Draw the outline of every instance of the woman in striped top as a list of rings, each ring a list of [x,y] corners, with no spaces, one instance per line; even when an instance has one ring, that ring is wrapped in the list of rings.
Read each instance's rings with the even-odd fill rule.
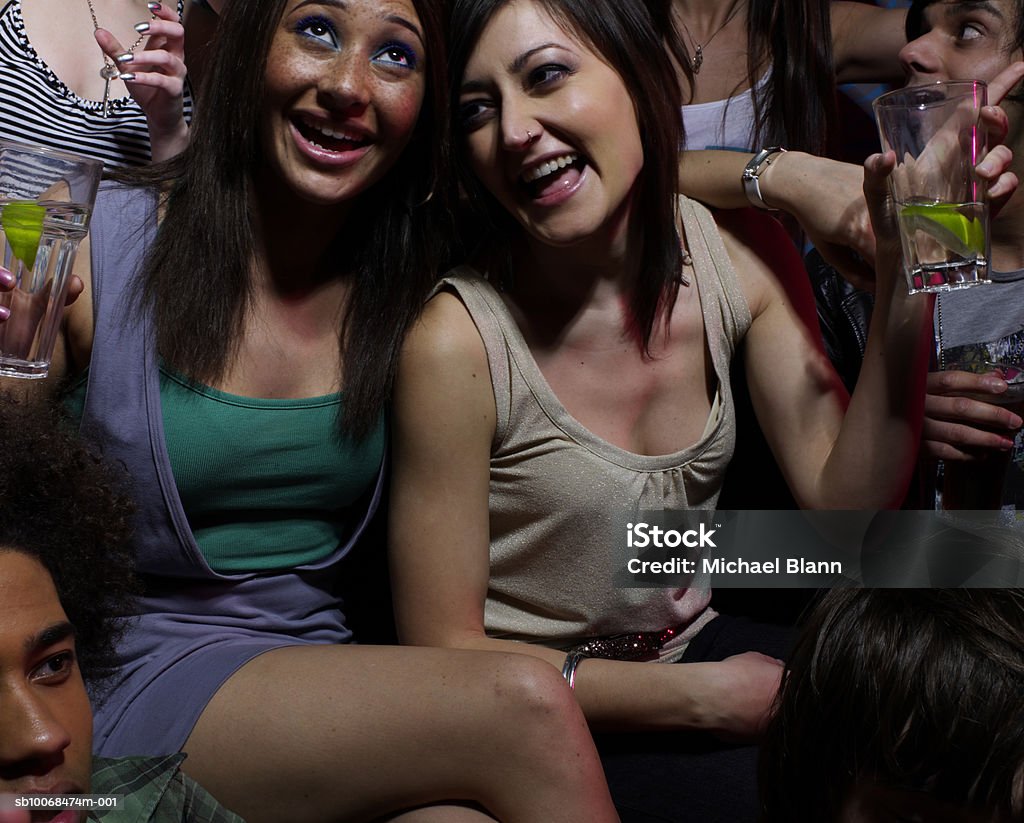
[[[185,79],[182,27],[179,18],[185,1],[164,5],[133,0],[5,0],[0,2],[0,138],[68,150],[101,159],[108,168],[142,164],[175,156],[187,143],[192,101]],[[100,72],[106,66],[116,73],[108,82]],[[140,33],[137,24],[149,27]]]

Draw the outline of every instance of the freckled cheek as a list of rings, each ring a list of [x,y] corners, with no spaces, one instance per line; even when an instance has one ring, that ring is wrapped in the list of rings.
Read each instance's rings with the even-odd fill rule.
[[[378,105],[382,124],[386,124],[388,131],[393,139],[403,142],[410,138],[417,124],[424,100],[423,86],[411,85],[404,87],[388,89],[380,95]]]
[[[316,89],[316,78],[308,69],[303,71],[304,63],[283,59],[275,63],[271,61],[268,65],[268,71],[265,77],[262,107],[262,128],[264,139],[268,134],[268,129],[275,129],[282,116],[286,116],[293,105],[310,89]]]
[[[308,62],[296,56],[288,50],[273,50],[268,54],[267,69],[264,80],[265,88],[265,94],[269,97],[282,94],[286,95],[300,86],[309,84],[313,73]]]

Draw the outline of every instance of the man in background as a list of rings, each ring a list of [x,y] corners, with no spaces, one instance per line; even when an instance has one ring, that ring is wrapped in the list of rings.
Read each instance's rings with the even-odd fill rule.
[[[10,397],[0,397],[0,712],[0,802],[0,823],[82,823],[90,819],[111,823],[244,823],[178,770],[185,755],[109,760],[92,757],[92,713],[84,675],[101,691],[104,677],[111,673],[106,661],[119,632],[114,616],[130,613],[134,585],[128,541],[132,508],[127,499],[113,490],[120,484],[108,468],[63,430],[60,420],[39,408],[19,405]],[[10,809],[13,795],[121,795],[124,802],[118,810]]]

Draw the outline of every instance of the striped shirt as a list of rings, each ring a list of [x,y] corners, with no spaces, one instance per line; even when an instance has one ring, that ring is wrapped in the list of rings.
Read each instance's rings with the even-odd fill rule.
[[[142,165],[150,162],[150,143],[145,115],[137,103],[129,96],[111,99],[109,115],[104,119],[101,102],[83,99],[70,90],[38,55],[26,37],[20,0],[0,1],[0,139],[41,145],[101,159],[107,168],[130,165]],[[186,83],[184,107],[186,120],[191,121],[192,107],[191,95]],[[178,0],[179,16],[185,2]],[[97,46],[97,67],[101,58]]]

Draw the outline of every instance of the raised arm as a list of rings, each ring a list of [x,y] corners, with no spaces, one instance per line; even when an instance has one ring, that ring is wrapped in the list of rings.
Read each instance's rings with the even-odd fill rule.
[[[856,286],[869,289],[873,287],[875,242],[862,192],[862,167],[801,152],[792,151],[778,154],[759,176],[759,185],[765,204],[793,216],[825,258]],[[702,150],[681,152],[678,189],[686,195],[719,209],[739,209],[751,206],[741,182],[741,174],[754,155],[729,151]]]
[[[947,460],[970,460],[975,458],[979,450],[1006,450],[1012,447],[1015,433],[1024,422],[1020,416],[998,404],[999,396],[1007,390],[1007,384],[997,373],[975,374],[964,371],[951,370],[932,373],[928,377],[923,439],[923,453],[929,457]],[[994,219],[1003,205],[1015,194],[1017,179],[1013,174],[998,175],[1005,165],[1000,162],[1006,149],[1002,147],[978,168],[989,182],[988,197],[991,204],[991,214]],[[1024,62],[1017,62],[1006,68],[989,82],[989,100],[996,104],[1024,78]],[[996,105],[989,105],[982,112],[989,135],[989,146],[1011,137],[1006,113]],[[992,403],[984,402],[984,398],[992,398]]]
[[[489,527],[488,500],[490,452],[495,430],[495,405],[483,343],[459,299],[443,293],[429,303],[419,324],[410,333],[402,355],[394,404],[394,462],[389,525],[393,591],[399,635],[403,643],[531,654],[561,670],[566,653],[534,644],[488,638],[483,625],[489,568]],[[752,652],[718,663],[663,665],[586,659],[578,668],[576,695],[592,727],[609,729],[705,729],[737,737],[750,737],[758,732],[777,687],[781,669],[775,661]]]
[[[905,43],[905,9],[889,9],[863,3],[835,0],[831,5],[831,24],[833,39],[833,56],[837,83],[883,82],[900,82],[903,78],[903,71],[897,55]]]
[[[903,498],[914,465],[923,413],[924,383],[929,351],[932,298],[909,295],[898,269],[900,256],[895,226],[889,222],[886,178],[892,164],[875,155],[866,167],[865,192],[874,207],[872,216],[879,242],[876,300],[864,360],[856,390],[847,407],[846,394],[809,328],[815,319],[807,280],[797,260],[783,269],[778,253],[766,247],[764,238],[756,237],[741,249],[737,266],[747,268],[745,279],[752,284],[751,308],[754,319],[746,341],[748,378],[758,419],[801,507],[836,509],[875,509],[896,507]]]
[[[780,255],[763,237],[743,226],[744,241],[733,226],[730,251],[745,279],[754,320],[747,338],[748,378],[759,421],[799,503],[807,508],[870,509],[897,507],[902,500],[915,461],[923,420],[926,372],[931,343],[932,296],[909,294],[900,270],[901,257],[894,210],[886,182],[896,158],[891,154],[871,156],[865,165],[864,189],[878,243],[876,300],[863,365],[855,391],[844,414],[845,394],[808,329],[813,320],[804,276],[779,263]],[[992,151],[978,169],[997,180],[992,191],[1000,191],[1011,182],[1001,175],[1009,164],[1009,151],[1000,145]]]
[[[173,4],[164,3],[151,10],[154,18],[148,22],[146,48],[130,53],[125,63],[117,59],[126,55],[125,47],[108,31],[102,28],[96,29],[96,40],[108,57],[115,62],[130,93],[145,113],[149,130],[152,161],[159,162],[174,157],[188,145],[189,128],[185,120],[183,106],[186,71],[184,60],[184,29]]]

